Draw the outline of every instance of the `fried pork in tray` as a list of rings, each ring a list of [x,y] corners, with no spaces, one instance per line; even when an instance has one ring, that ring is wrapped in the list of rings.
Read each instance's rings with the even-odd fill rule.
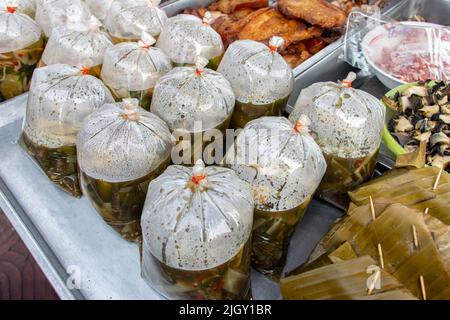
[[[289,64],[294,68],[340,37],[347,18],[347,14],[354,6],[359,7],[367,4],[368,0],[336,0],[330,3],[325,0],[278,0],[276,7],[270,7],[267,0],[220,0],[213,3],[208,7],[194,8],[185,9],[184,13],[195,15],[202,18],[207,11],[211,12],[214,19],[212,26],[221,36],[226,49],[233,41],[246,39],[267,43],[272,36],[282,36],[286,43],[280,52]]]

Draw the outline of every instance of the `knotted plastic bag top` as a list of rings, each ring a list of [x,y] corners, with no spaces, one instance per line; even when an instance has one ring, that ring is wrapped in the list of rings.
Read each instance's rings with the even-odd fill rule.
[[[42,32],[38,24],[35,22],[28,16],[17,11],[15,7],[9,6],[5,8],[0,7],[0,53],[5,53],[23,49],[37,42],[41,37]]]
[[[99,20],[92,15],[88,21],[79,20],[78,18],[72,18],[64,25],[54,28],[46,46],[41,60],[47,65],[59,63],[64,63],[73,66],[78,66],[82,64],[87,67],[92,67],[101,65],[107,48],[114,46],[108,34],[100,29],[101,25]]]
[[[310,120],[304,116],[294,124],[284,117],[263,117],[249,122],[239,134],[231,150],[228,151],[226,160],[236,172],[240,178],[251,184],[256,208],[265,211],[283,211],[295,208],[301,204],[315,192],[326,170],[326,163],[321,150],[309,133]]]
[[[351,83],[357,76],[351,72],[348,77],[340,83],[328,82],[322,82],[316,83],[302,90],[289,119],[294,123],[302,115],[308,116],[311,121],[310,129],[315,136],[315,140],[326,154],[334,155],[344,158],[360,158],[369,155],[379,147],[385,118],[385,109],[380,100],[365,92],[351,87]]]
[[[121,39],[138,40],[143,32],[147,32],[154,37],[158,36],[166,23],[168,19],[166,13],[158,7],[160,0],[114,0],[111,5],[105,20],[104,19],[105,26],[108,31],[113,37]]]
[[[205,167],[201,160],[192,167],[187,167],[174,165],[168,167],[164,173],[150,183],[141,221],[144,243],[144,250],[149,250],[153,256],[166,265],[178,269],[198,271],[213,268],[231,260],[248,240],[252,229],[253,213],[253,203],[251,191],[247,183],[239,179],[233,170],[216,166]]]
[[[154,87],[158,79],[172,69],[172,65],[169,58],[160,49],[150,46],[156,41],[149,35],[144,33],[140,42],[125,42],[117,44],[107,50],[104,59],[101,76],[102,80],[113,90],[120,96],[127,97],[129,91],[136,91],[147,90]]]
[[[110,8],[113,1],[114,0],[84,0],[91,12],[95,16],[102,21],[107,17]]]
[[[267,104],[288,97],[293,90],[294,76],[291,68],[276,50],[284,44],[283,38],[278,37],[272,37],[268,46],[259,42],[251,40],[242,40],[233,42],[228,48],[219,66],[218,71],[222,73],[230,82],[236,95],[236,99],[242,103]]]
[[[83,1],[79,0],[36,0],[37,5],[36,10],[36,15],[35,20],[41,27],[45,33],[46,37],[50,37],[53,29],[68,22],[71,16],[78,16],[84,20],[89,20],[92,15],[87,6]]]
[[[90,70],[83,68],[79,69],[63,64],[57,64],[35,69],[31,83],[24,126],[24,131],[28,138],[36,144],[50,148],[56,148],[69,145],[75,145],[76,135],[81,126],[82,121],[91,113],[106,103],[113,102],[112,95],[103,83],[98,79],[88,74]]]
[[[233,111],[235,100],[233,92],[229,83],[220,73],[204,67],[207,63],[206,59],[200,58],[196,66],[190,67],[176,67],[164,76],[160,78],[156,85],[153,95],[151,107],[151,111],[158,115],[165,120],[171,130],[184,129],[190,132],[196,132],[195,126],[197,122],[201,122],[201,131],[207,130],[216,127],[227,119]]]
[[[78,162],[82,171],[92,178],[114,183],[135,180],[148,175],[169,158],[172,145],[171,134],[166,125],[159,117],[139,107],[137,99],[125,99],[121,102],[104,105],[101,109],[90,115],[85,121],[77,139],[77,148]]]
[[[0,10],[2,11],[6,11],[8,6],[9,7],[13,7],[17,10],[16,11],[29,16],[32,18],[36,17],[35,16],[36,10],[36,4],[35,0],[0,0]]]
[[[169,19],[158,39],[156,46],[162,49],[170,58],[175,64],[195,64],[199,55],[209,60],[219,57],[223,54],[224,49],[222,40],[220,36],[210,25],[212,20],[206,17],[203,20],[193,15],[181,14]]]

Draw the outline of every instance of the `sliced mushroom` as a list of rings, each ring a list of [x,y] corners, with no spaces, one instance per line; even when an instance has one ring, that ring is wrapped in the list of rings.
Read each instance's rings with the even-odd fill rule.
[[[382,98],[382,102],[391,109],[395,111],[398,111],[398,103],[391,99],[386,96],[383,96]]]
[[[413,105],[410,100],[409,97],[405,96],[401,96],[399,99],[399,104],[401,108],[402,111],[405,112],[409,109],[412,109]]]
[[[448,167],[450,163],[450,156],[442,156],[438,154],[433,155],[435,156],[428,156],[427,159],[428,163],[433,166],[441,168],[445,168],[444,169]]]
[[[423,132],[418,131],[417,130],[413,136],[413,138],[419,141],[428,141],[430,139],[431,135],[431,131],[427,131],[422,133]]]
[[[412,95],[417,95],[423,97],[428,95],[428,89],[423,86],[412,86],[404,91],[403,94],[404,95],[409,97]]]
[[[421,113],[427,117],[430,118],[435,114],[440,112],[440,109],[438,105],[434,105],[430,106],[425,106],[418,110]]]
[[[450,103],[446,103],[448,104],[442,105],[440,106],[441,112],[441,113],[446,114],[450,114]]]
[[[448,102],[448,96],[446,95],[444,96],[440,99],[437,100],[438,105],[442,106],[443,105],[447,104]]]
[[[406,117],[402,116],[396,120],[395,128],[395,132],[408,132],[414,129],[414,127],[411,123]]]
[[[433,130],[436,126],[436,121],[432,121],[427,118],[423,118],[415,123],[415,125],[414,125],[416,130],[419,130],[423,132]]]
[[[395,132],[397,133],[392,133],[392,137],[393,136],[397,139],[398,143],[402,146],[406,145],[407,143],[411,138],[409,134],[407,133],[399,132]]]
[[[431,147],[437,144],[443,144],[450,145],[450,139],[446,134],[442,132],[440,132],[433,134],[430,138]]]
[[[439,117],[440,120],[447,124],[450,124],[450,114],[440,114]]]

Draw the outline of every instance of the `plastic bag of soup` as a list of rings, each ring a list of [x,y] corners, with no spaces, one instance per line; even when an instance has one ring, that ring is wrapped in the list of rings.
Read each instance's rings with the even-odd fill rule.
[[[381,101],[368,93],[351,87],[351,83],[356,79],[355,73],[351,73],[340,83],[328,82],[322,82],[316,83],[302,90],[289,119],[294,123],[304,114],[312,120],[310,128],[327,161],[327,171],[319,187],[318,195],[343,203],[346,193],[371,177],[375,168],[376,160],[380,146],[385,117],[385,109]]]
[[[279,116],[284,108],[293,89],[294,81],[294,76],[291,68],[277,51],[284,43],[283,39],[279,37],[272,37],[269,42],[269,46],[252,40],[241,40],[233,42],[228,48],[219,66],[218,71],[223,74],[231,84],[236,96],[236,104],[232,119],[231,126],[235,128],[243,128],[247,122],[263,116]]]
[[[0,9],[5,9],[8,7],[15,7],[16,11],[29,16],[30,18],[34,19],[36,11],[36,4],[35,0],[0,0]]]
[[[0,100],[8,99],[21,94],[28,90],[28,85],[34,69],[40,58],[44,47],[44,43],[40,27],[27,15],[17,12],[16,7],[10,6],[6,7],[0,7]]]
[[[116,99],[129,98],[135,98],[139,100],[140,106],[149,111],[153,93],[157,80],[171,70],[172,66],[169,58],[159,49],[151,46],[155,41],[151,35],[144,33],[141,40],[137,42],[126,42],[117,44],[106,50],[101,74],[101,78],[111,91]]]
[[[169,19],[162,31],[158,39],[156,46],[160,48],[169,56],[171,60],[176,66],[194,65],[200,55],[208,60],[207,67],[216,71],[222,57],[224,50],[223,42],[220,36],[210,25],[213,21],[209,12],[207,12],[202,20],[194,15],[180,14]]]
[[[80,0],[36,0],[36,13],[35,20],[42,28],[47,39],[51,36],[52,30],[56,27],[63,25],[74,15],[79,16],[84,20],[89,20],[92,15],[86,4]]]
[[[113,46],[109,35],[101,29],[101,24],[99,20],[93,16],[88,20],[84,20],[79,16],[74,15],[70,17],[67,23],[58,27],[54,28],[45,48],[41,61],[39,65],[42,66],[60,63],[76,66],[83,65],[89,68],[92,75],[99,77],[106,49]]]
[[[252,188],[255,206],[252,236],[252,267],[274,280],[279,280],[286,261],[288,246],[292,234],[302,217],[326,170],[326,163],[320,148],[315,142],[309,131],[310,121],[306,116],[301,116],[294,125],[287,119],[283,117],[263,117],[249,122],[239,134],[232,148],[227,152],[226,161],[241,179],[249,183]]]
[[[94,15],[101,21],[105,20],[107,16],[113,0],[84,0],[93,15]]]
[[[121,102],[105,105],[86,119],[77,137],[78,158],[82,191],[105,221],[125,239],[132,241],[139,241],[141,233],[140,228],[140,219],[149,182],[163,172],[170,161],[170,152],[172,145],[170,132],[166,125],[161,119],[139,107],[137,99],[125,99]]]
[[[216,299],[220,300],[237,299],[241,300],[250,298],[250,239],[253,215],[253,201],[249,185],[238,178],[233,170],[216,166],[205,167],[200,159],[193,167],[172,165],[159,177],[150,183],[141,221],[143,236],[142,261],[142,276],[151,286],[170,299]]]
[[[100,80],[90,75],[87,68],[76,68],[62,64],[57,64],[36,69],[33,75],[27,105],[26,115],[21,139],[21,143],[27,152],[41,168],[50,180],[67,192],[77,197],[81,196],[81,192],[78,177],[78,167],[76,157],[76,135],[81,126],[82,122],[87,116],[105,103],[113,101],[112,95]]]
[[[111,5],[104,21],[105,27],[112,37],[114,43],[124,42],[128,41],[135,42],[139,40],[143,31],[157,38],[161,32],[168,19],[166,13],[158,7],[160,0],[114,0]]]

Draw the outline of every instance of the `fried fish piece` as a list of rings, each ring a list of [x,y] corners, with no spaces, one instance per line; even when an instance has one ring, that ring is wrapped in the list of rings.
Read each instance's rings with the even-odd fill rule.
[[[294,53],[292,53],[283,55],[283,57],[286,61],[293,69],[308,59],[312,56],[308,51],[302,51],[299,53],[292,54]]]
[[[215,2],[209,6],[208,10],[217,10],[227,14],[229,14],[242,9],[257,9],[261,8],[268,7],[268,0],[220,0]]]
[[[278,0],[278,9],[285,15],[290,18],[300,18],[314,25],[327,29],[342,27],[345,25],[347,17],[345,12],[339,8],[331,4],[325,0]]]
[[[240,30],[238,38],[241,40],[252,40],[266,42],[273,36],[279,36],[284,38],[286,47],[287,46],[292,43],[320,36],[323,30],[316,27],[309,27],[304,23],[297,19],[289,19],[282,15],[279,11],[274,8],[259,9],[259,14],[250,17],[249,22]]]

